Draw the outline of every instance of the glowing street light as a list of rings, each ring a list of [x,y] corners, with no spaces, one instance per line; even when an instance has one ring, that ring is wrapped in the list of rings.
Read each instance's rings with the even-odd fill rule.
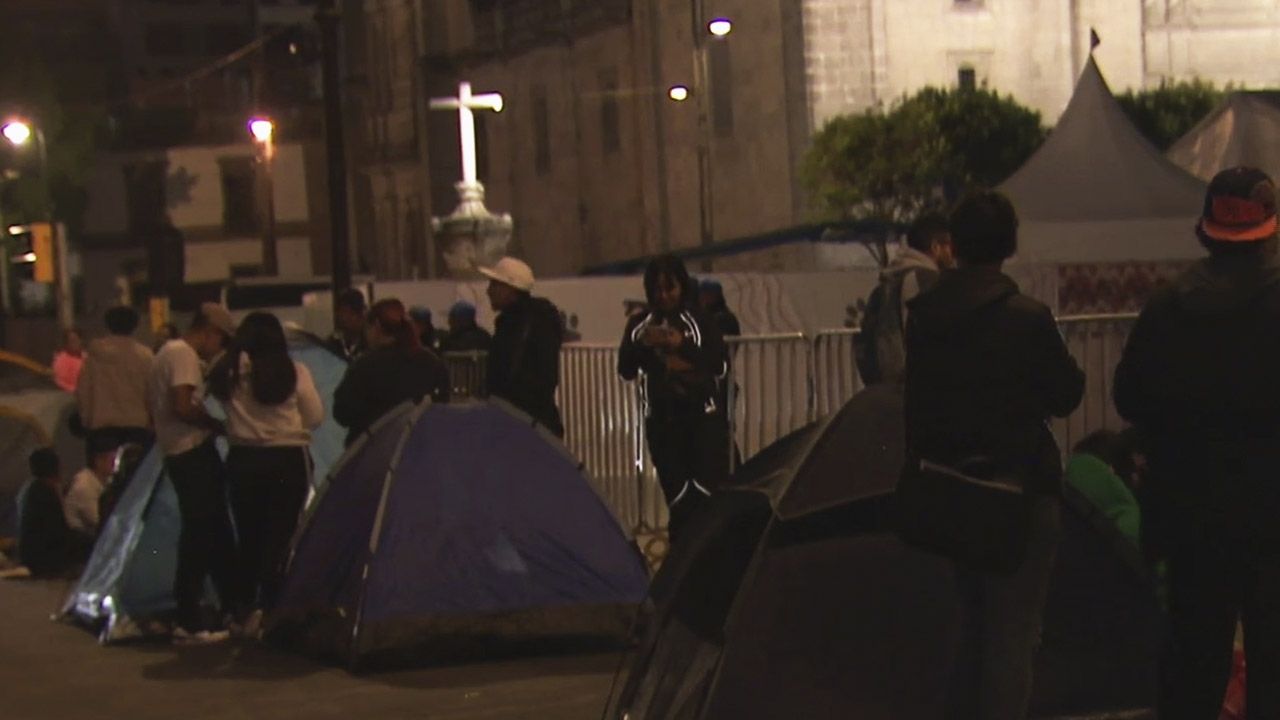
[[[719,17],[710,21],[707,26],[708,32],[715,37],[722,38],[732,33],[733,25],[732,21],[727,18]]]
[[[273,137],[274,129],[274,125],[271,120],[263,118],[254,118],[248,123],[249,131],[256,141],[263,143],[270,143]]]
[[[682,102],[688,99],[690,95],[690,91],[688,87],[683,85],[676,85],[669,88],[668,95],[671,100],[677,102]]]
[[[32,137],[32,130],[30,125],[22,121],[14,120],[6,123],[3,127],[2,131],[4,136],[15,146],[22,146]]]

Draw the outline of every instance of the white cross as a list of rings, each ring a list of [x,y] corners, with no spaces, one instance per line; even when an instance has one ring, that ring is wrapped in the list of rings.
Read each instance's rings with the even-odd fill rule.
[[[505,105],[500,93],[492,93],[473,95],[471,84],[467,82],[460,82],[458,97],[436,98],[431,99],[429,105],[432,110],[457,110],[459,114],[463,176],[463,184],[476,184],[477,178],[476,141],[473,110],[490,110],[500,113]]]

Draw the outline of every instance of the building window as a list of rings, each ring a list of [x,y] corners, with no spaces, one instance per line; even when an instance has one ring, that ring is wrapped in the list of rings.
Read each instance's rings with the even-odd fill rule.
[[[135,232],[148,231],[161,226],[166,218],[166,181],[168,164],[167,160],[130,163],[123,168],[129,229]]]
[[[245,156],[219,158],[223,199],[223,229],[228,235],[247,236],[257,235],[259,228],[254,163],[252,158]]]
[[[716,134],[722,137],[732,136],[734,128],[734,119],[732,85],[732,72],[729,43],[721,41],[711,41],[708,46],[708,71],[710,86],[712,125]]]
[[[957,80],[959,89],[963,91],[974,91],[977,87],[976,70],[971,66],[963,66],[959,68]]]
[[[552,163],[550,141],[549,106],[545,87],[540,86],[534,89],[531,104],[533,119],[534,143],[535,155],[534,162],[536,174],[543,175],[550,172]]]
[[[601,135],[602,149],[605,154],[617,153],[621,149],[620,126],[620,115],[618,103],[618,83],[616,70],[611,68],[600,73],[601,102],[600,109]]]
[[[147,24],[144,31],[144,46],[147,53],[154,56],[182,56],[185,52],[183,26],[171,23]]]

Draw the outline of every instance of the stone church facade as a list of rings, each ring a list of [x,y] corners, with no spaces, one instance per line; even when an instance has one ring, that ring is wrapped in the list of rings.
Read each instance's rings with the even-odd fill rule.
[[[1280,87],[1280,5],[1270,0],[347,0],[348,14],[364,18],[348,50],[365,96],[352,104],[351,132],[366,141],[353,172],[359,240],[368,269],[386,277],[425,276],[438,269],[430,239],[429,216],[447,214],[457,202],[452,187],[458,176],[457,118],[427,111],[427,97],[452,94],[461,78],[473,83],[477,92],[503,92],[507,109],[480,120],[480,171],[490,208],[515,217],[513,251],[529,260],[541,275],[572,274],[595,264],[698,245],[704,203],[715,242],[739,238],[811,221],[796,169],[813,131],[835,115],[886,105],[922,87],[974,84],[1003,92],[1040,111],[1050,126],[1064,107],[1090,49],[1091,29],[1103,40],[1094,53],[1115,91],[1194,77],[1246,87]],[[694,3],[701,1],[705,17],[731,17],[734,32],[695,51]],[[695,101],[671,102],[666,90],[676,84],[698,89],[696,66],[706,65],[704,130]],[[708,195],[700,193],[698,151],[701,142],[709,149]]]

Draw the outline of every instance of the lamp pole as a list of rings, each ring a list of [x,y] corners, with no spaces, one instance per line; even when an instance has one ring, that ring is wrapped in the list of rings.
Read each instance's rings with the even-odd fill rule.
[[[712,245],[715,237],[714,180],[712,172],[712,146],[709,91],[711,84],[708,63],[708,42],[722,41],[732,31],[733,25],[729,18],[717,17],[708,21],[704,0],[691,0],[691,17],[694,73],[692,93],[683,86],[674,86],[669,92],[670,99],[679,102],[693,94],[696,105],[697,121],[696,161],[699,198],[699,244],[704,250]],[[702,271],[711,270],[711,259],[707,256],[702,263]]]
[[[335,326],[341,292],[351,286],[351,268],[350,264],[346,150],[343,126],[340,67],[340,30],[341,16],[335,0],[322,0],[317,9],[316,18],[321,30],[322,54],[322,77],[325,117],[330,223],[332,293]]]
[[[45,196],[45,216],[49,226],[55,273],[54,278],[56,311],[59,323],[66,329],[74,324],[74,311],[71,300],[67,241],[55,218],[55,205],[52,194],[48,158],[48,145],[43,131],[38,125],[22,120],[9,120],[0,130],[8,141],[16,147],[23,147],[34,137],[40,168],[40,174]]]
[[[278,276],[278,254],[276,238],[274,196],[273,162],[274,158],[274,125],[271,120],[259,117],[249,121],[249,131],[260,148],[259,163],[264,170],[265,218],[263,238],[262,264],[264,273],[269,276]]]

